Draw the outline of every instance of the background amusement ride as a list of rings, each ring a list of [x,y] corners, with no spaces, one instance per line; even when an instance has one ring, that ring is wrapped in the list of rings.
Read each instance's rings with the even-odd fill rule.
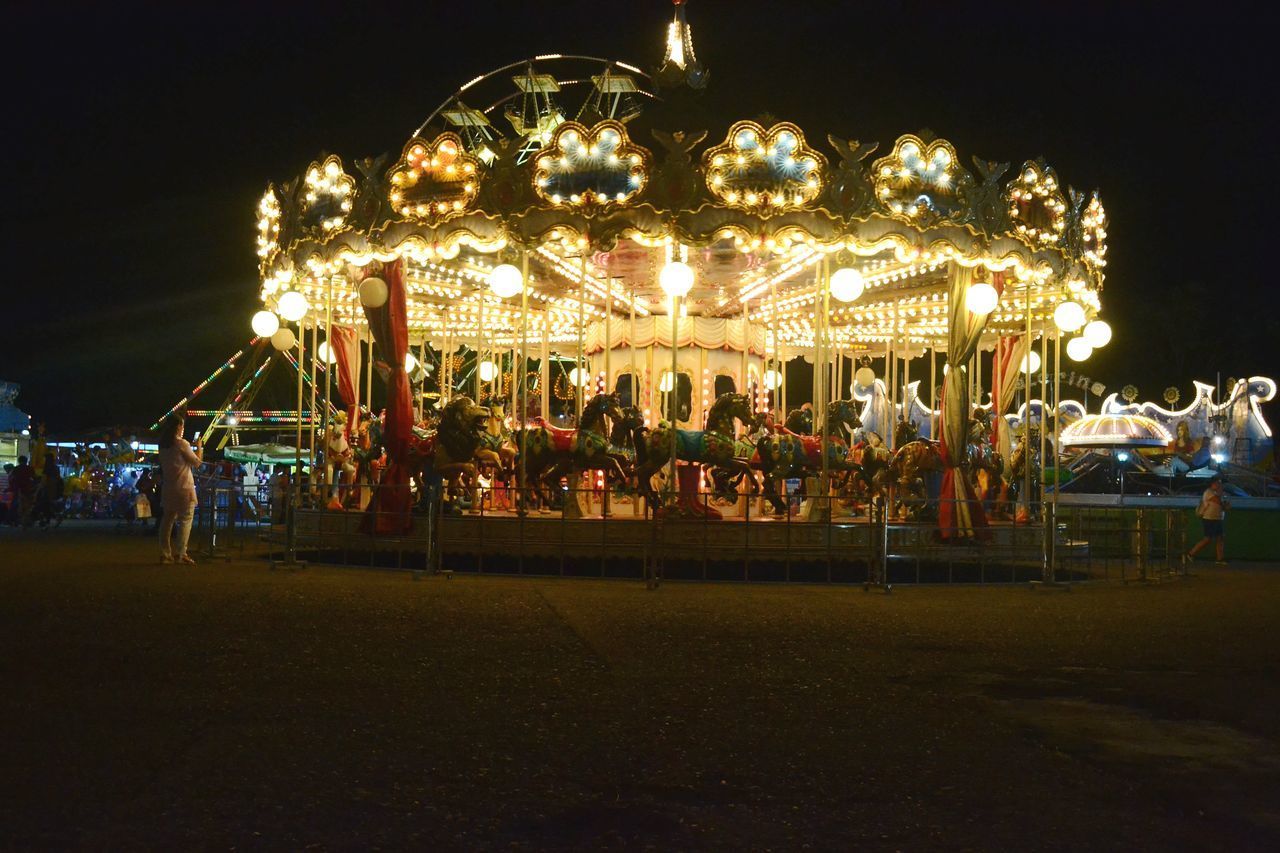
[[[929,132],[903,135],[889,145],[811,132],[771,116],[709,128],[705,69],[696,58],[683,4],[677,3],[658,69],[585,56],[541,55],[477,76],[433,110],[394,154],[355,160],[322,155],[298,177],[268,186],[257,208],[262,310],[253,317],[253,353],[276,353],[296,368],[296,411],[257,413],[248,405],[263,369],[238,353],[222,369],[243,365],[236,392],[209,416],[208,433],[287,423],[296,430],[295,461],[316,463],[314,480],[293,497],[296,509],[363,519],[365,530],[402,535],[416,523],[413,508],[490,514],[492,523],[555,511],[566,518],[698,518],[769,523],[879,517],[919,523],[941,542],[973,543],[1007,523],[1035,526],[1050,541],[1060,483],[1073,475],[1062,455],[1074,446],[1073,464],[1127,447],[1150,467],[1257,461],[1270,452],[1270,434],[1256,406],[1275,392],[1270,379],[1239,380],[1220,404],[1206,385],[1183,412],[1108,397],[1099,416],[1063,396],[1061,375],[1112,337],[1101,315],[1108,250],[1107,217],[1099,192],[1071,188],[1043,158],[1014,164],[965,156]]]

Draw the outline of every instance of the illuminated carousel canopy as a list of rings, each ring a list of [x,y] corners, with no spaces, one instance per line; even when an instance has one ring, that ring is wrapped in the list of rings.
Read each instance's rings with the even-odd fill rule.
[[[865,286],[855,300],[831,306],[824,324],[834,344],[854,350],[891,341],[942,348],[946,341],[948,283],[962,267],[998,287],[998,301],[985,321],[988,333],[1001,334],[1051,328],[1056,306],[1072,300],[1092,319],[1099,313],[1106,261],[1107,217],[1098,193],[1074,190],[1041,158],[1010,171],[1010,163],[963,156],[947,139],[910,132],[885,145],[804,129],[790,122],[745,120],[695,127],[670,105],[707,76],[695,59],[681,6],[661,74],[649,75],[635,64],[584,56],[543,54],[476,77],[440,104],[391,155],[350,161],[334,155],[316,159],[295,179],[270,184],[258,204],[257,248],[265,306],[274,309],[285,292],[301,291],[313,305],[331,299],[334,323],[364,324],[354,284],[368,262],[406,259],[409,329],[416,339],[514,340],[521,326],[517,301],[497,296],[487,285],[490,270],[527,254],[530,307],[552,343],[579,339],[583,321],[667,314],[671,303],[659,286],[658,271],[677,254],[695,269],[696,280],[682,307],[690,317],[739,318],[767,327],[771,346],[811,347],[815,336],[813,317],[823,298],[822,270],[855,269]]]
[[[1161,425],[1149,417],[1132,414],[1098,414],[1083,416],[1066,427],[1060,432],[1063,446],[1092,447],[1168,447],[1173,440],[1173,436]]]

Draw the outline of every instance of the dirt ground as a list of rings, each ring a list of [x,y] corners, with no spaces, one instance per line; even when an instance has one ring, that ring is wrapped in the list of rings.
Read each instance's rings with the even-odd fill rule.
[[[277,573],[260,561],[215,562],[187,569],[156,564],[153,541],[89,527],[43,533],[0,530],[0,847],[8,848],[855,849],[1280,849],[1280,567],[1201,568],[1193,579],[1156,586],[1082,585],[1063,593],[1018,587],[898,587],[888,595],[847,587],[669,583],[653,592],[634,582],[460,576],[413,579],[409,574],[332,568]]]

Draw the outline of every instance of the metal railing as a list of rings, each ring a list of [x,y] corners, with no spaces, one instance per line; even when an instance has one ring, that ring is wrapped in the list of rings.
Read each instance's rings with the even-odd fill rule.
[[[726,507],[704,493],[669,510],[656,512],[633,494],[610,493],[607,504],[602,489],[559,489],[559,505],[548,511],[520,507],[512,489],[485,486],[445,504],[439,488],[413,494],[413,512],[406,518],[367,506],[385,506],[376,487],[365,486],[357,507],[335,511],[318,495],[306,492],[297,516],[296,549],[312,561],[427,571],[638,578],[655,585],[664,579],[824,582],[887,587],[900,583],[945,583],[1074,582],[1093,579],[1156,580],[1184,573],[1186,508],[1117,508],[1033,503],[1009,518],[973,529],[939,527],[942,501],[904,500],[890,514],[882,503],[854,505],[839,496],[803,498],[776,516],[760,498],[742,498]],[[275,553],[287,547],[284,525],[263,526],[231,511],[226,500],[215,497],[208,537],[212,548],[245,549],[249,529]]]

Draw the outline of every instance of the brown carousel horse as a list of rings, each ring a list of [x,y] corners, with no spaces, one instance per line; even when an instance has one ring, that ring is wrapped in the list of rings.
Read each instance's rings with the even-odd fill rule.
[[[731,392],[718,397],[708,412],[705,430],[688,430],[675,428],[665,421],[648,433],[643,461],[636,466],[637,485],[640,491],[653,505],[657,505],[658,494],[652,485],[652,477],[672,460],[673,452],[677,460],[728,470],[732,476],[748,476],[754,493],[755,477],[751,477],[748,461],[736,457],[735,422],[741,422],[750,429],[761,419],[752,409],[751,399],[747,395]]]
[[[474,491],[477,472],[476,457],[490,412],[487,408],[476,404],[469,396],[458,396],[444,406],[436,431],[414,430],[410,443],[410,467],[420,472],[420,483],[442,478],[454,494]],[[474,495],[467,495],[467,502],[474,504]]]
[[[900,508],[897,498],[898,489],[919,501],[921,509],[926,496],[923,474],[933,472],[941,472],[943,468],[940,443],[927,439],[911,438],[919,433],[914,424],[905,420],[900,420],[895,428],[895,440],[898,448],[886,466],[875,474],[874,488],[887,494],[887,499],[891,515],[897,514]]]

